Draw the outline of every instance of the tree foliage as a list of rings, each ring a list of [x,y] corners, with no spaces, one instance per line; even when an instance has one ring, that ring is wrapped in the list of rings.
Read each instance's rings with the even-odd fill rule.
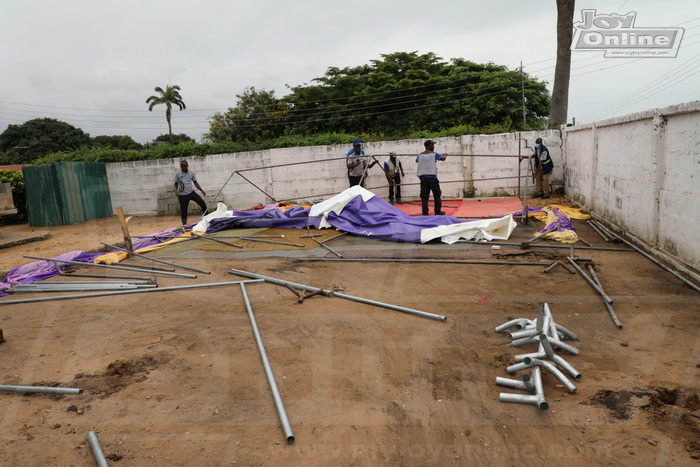
[[[172,135],[167,135],[163,134],[159,135],[154,141],[159,142],[172,142],[172,144],[178,144],[186,142],[195,142],[195,139],[183,133]]]
[[[26,208],[25,189],[24,177],[22,172],[18,170],[0,170],[0,183],[10,183],[14,204],[17,210],[17,214],[14,214],[0,217],[0,224],[8,224],[17,223],[23,221],[26,217],[27,212]]]
[[[166,85],[165,90],[160,87],[155,87],[155,91],[158,95],[153,95],[147,98],[146,102],[149,106],[148,110],[152,112],[154,106],[162,104],[166,106],[166,118],[168,125],[168,129],[170,137],[170,141],[172,144],[172,126],[171,122],[172,108],[173,105],[177,106],[181,111],[185,109],[186,106],[179,92],[182,89],[177,85]]]
[[[26,122],[20,125],[8,125],[7,129],[0,135],[0,152],[4,153],[2,159],[5,164],[23,164],[30,163],[43,156],[54,152],[74,150],[91,145],[91,137],[82,130],[62,121],[49,118],[38,118]]]
[[[355,67],[329,68],[323,77],[312,80],[312,84],[290,88],[291,94],[276,100],[272,93],[249,88],[239,99],[238,104],[223,115],[217,114],[212,118],[208,138],[213,141],[263,140],[272,135],[309,135],[319,133],[370,133],[396,137],[419,131],[433,132],[457,126],[464,126],[478,129],[497,126],[511,130],[544,128],[549,106],[550,98],[545,84],[515,70],[491,63],[479,64],[459,58],[446,62],[433,53],[400,52],[384,55],[368,64]],[[527,103],[525,126],[522,117],[522,97],[523,89]]]
[[[231,107],[224,113],[216,113],[210,120],[210,131],[205,137],[209,140],[217,142],[257,142],[276,138],[284,134],[286,118],[288,114],[287,107],[278,99],[274,95],[274,91],[258,91],[253,87],[244,89],[243,94],[236,95],[237,103],[235,107]]]
[[[103,148],[125,150],[130,150],[141,149],[142,145],[133,140],[132,136],[124,135],[100,135],[93,138],[93,145],[97,147]]]

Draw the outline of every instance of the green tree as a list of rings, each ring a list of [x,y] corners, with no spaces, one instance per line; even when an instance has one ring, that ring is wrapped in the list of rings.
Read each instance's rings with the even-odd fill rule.
[[[129,150],[141,149],[143,146],[135,141],[129,135],[100,135],[92,138],[93,145],[102,148],[110,149]]]
[[[281,136],[285,130],[285,123],[288,110],[284,104],[274,96],[274,91],[257,90],[253,87],[244,89],[243,94],[236,95],[238,100],[236,106],[230,108],[224,113],[217,113],[210,119],[210,131],[205,137],[209,140],[215,142],[255,142],[272,139]]]
[[[208,137],[213,141],[260,141],[278,135],[312,135],[322,133],[369,133],[390,137],[402,137],[415,132],[435,132],[454,127],[490,128],[523,129],[522,114],[521,73],[493,63],[479,64],[460,58],[445,61],[433,53],[398,52],[384,55],[379,59],[357,67],[329,68],[323,77],[314,79],[312,83],[290,88],[290,94],[278,100],[251,88],[239,97],[238,105],[224,114],[217,114],[211,119]],[[527,128],[542,128],[548,114],[550,98],[545,84],[525,75],[523,79],[527,106]]]
[[[173,144],[178,144],[186,142],[195,142],[195,139],[190,137],[183,133],[179,133],[181,134],[169,135],[160,134],[154,141],[159,142],[170,142]]]
[[[38,118],[26,122],[20,125],[9,125],[5,131],[0,135],[0,152],[5,152],[3,160],[8,163],[30,163],[38,158],[54,152],[75,150],[91,144],[91,137],[82,130],[62,121],[49,118]]]
[[[162,104],[166,105],[166,117],[170,137],[170,141],[172,144],[172,127],[171,122],[172,106],[176,105],[181,111],[187,108],[179,92],[182,89],[177,85],[166,85],[165,91],[160,87],[155,87],[155,90],[158,95],[153,95],[147,98],[146,103],[150,105],[148,111],[152,111],[154,106]]]

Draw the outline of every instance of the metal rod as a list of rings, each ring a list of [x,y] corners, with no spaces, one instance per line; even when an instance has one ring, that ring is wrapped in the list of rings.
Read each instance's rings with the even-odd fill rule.
[[[618,329],[622,329],[623,327],[614,309],[611,304],[604,300],[603,301],[609,314],[615,325]],[[592,265],[588,264],[588,269],[591,275],[591,277],[595,282],[602,290],[602,285]]]
[[[547,335],[543,334],[539,336],[540,343],[542,346],[542,348],[546,357],[552,359],[554,355],[555,355],[552,347],[548,339]]]
[[[70,295],[51,297],[36,298],[16,300],[0,300],[0,305],[5,305],[23,303],[58,300],[80,298],[87,298],[117,295],[133,294],[138,293],[160,292],[185,289],[223,286],[240,284],[241,281],[233,281],[235,282],[224,282],[203,284],[180,286],[165,287],[150,289],[142,289],[111,292],[103,292],[86,294]],[[253,280],[251,281],[243,281],[241,282],[261,282],[261,280]]]
[[[610,237],[608,236],[601,230],[590,220],[586,221],[590,227],[605,241],[608,242],[610,241]]]
[[[68,260],[64,260],[53,258],[47,258],[34,256],[24,255],[25,258],[53,261],[54,263],[58,262],[83,266],[96,267],[100,267],[112,269],[120,269],[135,272],[149,272],[153,274],[167,275],[174,276],[192,278],[196,278],[196,275],[161,271],[146,271],[142,269],[111,265],[92,263],[88,263]]]
[[[560,224],[560,222],[555,222],[553,227],[549,230],[545,232],[541,233],[534,237],[526,241],[521,243],[521,248],[526,248],[533,242],[543,237],[553,231],[559,228]]]
[[[444,316],[390,304],[375,301],[363,298],[326,290],[310,286],[274,278],[231,268],[228,273],[245,277],[252,279],[259,279],[272,284],[283,286],[288,284],[297,289],[303,289],[310,292],[321,291],[326,295],[345,299],[389,309],[418,316],[441,321],[448,319]]]
[[[577,382],[581,380],[581,373],[576,370],[571,364],[559,355],[554,354],[549,358],[555,363],[570,374]]]
[[[496,384],[500,386],[508,387],[521,390],[528,391],[528,390],[525,384],[522,380],[513,379],[500,377],[496,377]]]
[[[229,246],[231,246],[242,249],[244,247],[243,246],[235,244],[221,240],[208,236],[204,235],[197,235],[193,238],[199,239],[203,239],[212,241],[223,244]]]
[[[120,265],[135,268],[147,270],[154,270],[163,271],[174,272],[175,270],[176,269],[170,268],[164,268],[155,266],[145,265],[141,265],[123,262],[119,262]],[[127,251],[129,250],[125,250],[123,251]]]
[[[613,301],[585,272],[576,262],[571,256],[567,256],[567,259],[574,267],[594,289],[600,294],[604,301],[611,304]]]
[[[502,332],[511,327],[518,327],[519,329],[523,328],[528,320],[523,318],[518,318],[506,322],[500,325],[495,328],[495,332]]]
[[[536,391],[536,387],[534,383],[530,374],[521,374],[521,379],[527,391],[532,392]],[[541,379],[540,382],[541,384]]]
[[[87,439],[91,448],[96,461],[98,467],[109,467],[105,457],[96,435],[93,431],[89,431]]]
[[[548,410],[549,406],[546,402],[541,399],[538,395],[528,395],[505,393],[500,393],[499,398],[500,402],[520,403],[525,404],[530,404],[538,406],[542,410]]]
[[[260,188],[243,175],[239,172],[241,172],[240,170],[236,172],[236,173],[254,187],[267,196],[273,201],[276,203],[280,202],[278,201],[273,197]]]
[[[322,241],[321,243],[327,243],[334,240],[344,236],[348,234],[348,232],[342,232],[341,234],[330,238]]]
[[[642,250],[620,236],[613,232],[610,232],[613,236],[644,256],[659,266],[663,269],[669,272],[681,280],[689,286],[698,292],[700,292],[700,287],[699,287],[672,269],[666,266]]]
[[[553,375],[566,387],[569,392],[574,393],[577,389],[575,385],[552,363],[544,360],[536,359],[526,358],[523,363],[528,364],[532,366],[538,366],[546,370]]]
[[[542,410],[548,410],[549,406],[544,397],[544,393],[542,381],[541,376],[541,370],[539,366],[533,367],[532,376],[534,386],[535,394],[540,400],[537,406]]]
[[[343,255],[339,253],[324,243],[312,237],[312,240],[318,244],[319,245],[326,249],[330,252],[334,254],[340,258],[343,258]]]
[[[460,243],[466,243],[489,246],[493,245],[514,246],[518,247],[522,244],[511,242],[486,242],[470,240],[459,240]],[[595,247],[581,246],[576,249],[583,250],[615,251],[622,252],[632,252],[636,250],[625,248]],[[570,247],[565,245],[536,244],[536,248],[557,248],[570,249]]]
[[[284,405],[279,392],[273,372],[270,366],[263,342],[249,300],[244,283],[240,282],[240,286],[251,325],[269,385],[283,430],[288,444],[293,444],[295,440],[292,429],[285,410]]]
[[[39,393],[62,394],[81,394],[85,391],[83,389],[73,388],[52,387],[32,386],[20,386],[4,385],[0,385],[0,391],[12,392],[27,393]]]
[[[236,238],[253,241],[265,243],[284,245],[304,248],[305,246],[304,244],[300,244],[294,243],[284,242],[269,240],[254,237],[250,237],[240,236]]]
[[[340,259],[332,258],[317,258],[307,257],[305,258],[294,258],[298,261],[343,262],[379,262],[402,263],[434,263],[457,264],[470,264],[493,265],[508,265],[531,266],[541,266],[546,265],[549,263],[539,262],[513,262],[505,261],[501,262],[495,261],[465,260],[441,260],[419,259],[400,259],[378,258],[344,258]]]
[[[123,248],[105,243],[102,244],[128,253],[135,256],[149,260],[163,264],[188,270],[205,274],[210,274],[210,272],[186,266],[179,265],[161,260],[156,258],[146,256],[135,252],[131,252]]]

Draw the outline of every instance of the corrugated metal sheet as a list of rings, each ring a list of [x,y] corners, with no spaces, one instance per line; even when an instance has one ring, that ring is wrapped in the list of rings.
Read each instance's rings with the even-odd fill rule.
[[[29,222],[31,226],[47,226],[66,225],[109,216],[113,214],[105,164],[98,162],[64,162],[23,168]]]

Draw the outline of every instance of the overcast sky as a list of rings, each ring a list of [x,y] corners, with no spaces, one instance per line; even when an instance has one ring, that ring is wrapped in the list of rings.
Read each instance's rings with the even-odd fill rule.
[[[163,105],[148,113],[145,101],[157,85],[178,84],[188,109],[173,112],[173,133],[185,133],[199,141],[208,128],[208,117],[236,104],[236,96],[247,87],[274,91],[277,98],[288,94],[287,86],[299,86],[324,75],[328,67],[360,66],[391,52],[432,52],[446,60],[459,57],[480,63],[493,62],[516,70],[522,61],[527,73],[552,84],[556,52],[556,0],[527,1],[511,0],[488,2],[473,0],[398,1],[270,0],[122,0],[118,1],[90,0],[5,0],[0,2],[0,73],[0,132],[10,125],[41,117],[56,118],[81,128],[92,136],[128,134],[141,144],[168,132]],[[596,9],[598,14],[637,12],[635,27],[681,27],[686,30],[676,58],[604,58],[602,52],[573,52],[569,120],[590,121],[700,99],[700,2],[696,0],[657,1],[653,0],[577,1],[574,21],[581,21],[581,9]]]

